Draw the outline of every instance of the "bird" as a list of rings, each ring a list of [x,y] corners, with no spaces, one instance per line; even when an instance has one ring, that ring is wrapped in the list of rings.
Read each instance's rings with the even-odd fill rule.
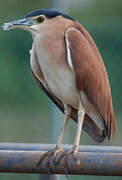
[[[67,154],[68,155],[73,154],[74,158],[78,154],[80,138],[82,128],[95,142],[102,143],[107,137],[108,139],[116,133],[116,125],[113,108],[111,92],[107,72],[101,55],[93,39],[83,25],[73,18],[59,10],[53,9],[38,9],[27,14],[25,18],[18,20],[6,23],[2,26],[3,30],[20,29],[28,31],[32,36],[33,41],[31,50],[30,51],[30,64],[32,73],[39,86],[42,90],[64,114],[64,120],[61,132],[56,147],[50,151],[45,153],[40,159],[39,163],[50,154],[56,157],[59,152],[62,152],[62,156]],[[70,119],[73,119],[77,124],[75,139],[72,148],[68,152],[64,152],[63,147],[62,148],[64,134],[68,123]]]

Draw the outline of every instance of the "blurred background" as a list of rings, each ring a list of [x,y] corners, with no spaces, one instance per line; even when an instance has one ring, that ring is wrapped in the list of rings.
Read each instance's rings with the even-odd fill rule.
[[[59,135],[63,117],[62,113],[57,109],[35,83],[31,73],[29,59],[29,50],[31,49],[32,39],[29,33],[17,30],[6,32],[0,30],[0,142],[32,143],[56,143]],[[54,8],[62,10],[75,18],[85,27],[92,36],[96,43],[101,53],[106,66],[110,82],[112,92],[113,102],[118,131],[116,136],[110,141],[106,141],[99,145],[106,145],[121,146],[122,144],[122,101],[122,27],[122,0],[104,0],[100,1],[96,0],[45,0],[31,0],[27,1],[23,0],[19,1],[15,0],[0,0],[0,27],[3,23],[22,18],[31,10],[43,8]],[[0,174],[0,180],[24,180],[28,178],[31,180],[37,180],[39,175],[11,174]],[[64,140],[64,144],[73,144],[76,127],[75,123],[72,120],[69,124]],[[87,145],[96,145],[86,133],[82,132],[80,144]],[[84,179],[88,180],[97,179],[95,176],[69,176],[71,180],[76,179]],[[119,177],[107,177],[99,176],[99,179],[103,180],[110,179],[114,179],[119,180]],[[64,180],[67,178],[63,175],[58,178]]]

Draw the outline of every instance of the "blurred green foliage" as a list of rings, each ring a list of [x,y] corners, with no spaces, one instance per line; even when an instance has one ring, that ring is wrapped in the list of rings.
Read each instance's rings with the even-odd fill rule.
[[[30,59],[29,50],[31,49],[32,39],[29,33],[22,31],[14,31],[4,32],[0,30],[0,114],[1,118],[0,135],[0,141],[5,142],[30,142],[50,143],[49,136],[52,128],[49,113],[51,116],[52,110],[50,101],[39,88],[35,82],[31,74],[29,59]],[[90,0],[88,6],[82,7],[82,2],[77,9],[73,8],[69,9],[71,15],[82,23],[92,36],[96,43],[100,51],[107,69],[112,91],[113,103],[118,126],[118,135],[109,143],[105,143],[108,145],[122,145],[121,139],[122,135],[121,129],[122,125],[121,121],[122,115],[122,94],[121,96],[122,83],[121,79],[122,75],[122,24],[121,26],[122,18],[122,0],[104,0],[100,1],[96,0]],[[24,17],[28,12],[34,9],[54,7],[53,6],[54,1],[34,0],[36,1],[31,0],[27,1],[23,0],[18,1],[16,0],[1,0],[0,5],[0,26],[6,22]],[[26,179],[27,177],[30,179],[37,179],[37,176],[33,175],[16,175],[4,174],[0,176],[0,180],[17,179]],[[71,122],[68,129],[69,131],[69,135],[66,131],[66,135],[65,142],[72,143],[75,132],[75,125]],[[94,144],[88,136],[83,133],[81,139],[82,144]],[[82,176],[82,179],[95,179],[95,176],[90,177]],[[81,179],[81,176],[72,176],[71,179]],[[121,179],[118,177],[109,177],[113,179]],[[107,178],[99,177],[101,179],[109,179],[107,176]],[[61,116],[61,113],[57,113]]]
[[[111,18],[120,17],[122,16],[122,1],[120,0],[107,0],[109,1],[103,0],[102,1],[96,0],[89,0],[89,5],[88,3],[85,7],[81,8],[82,6],[82,2],[80,7],[79,5],[77,8],[78,9],[71,9],[72,14],[75,15],[81,19],[82,18],[105,18],[105,19],[109,17]]]

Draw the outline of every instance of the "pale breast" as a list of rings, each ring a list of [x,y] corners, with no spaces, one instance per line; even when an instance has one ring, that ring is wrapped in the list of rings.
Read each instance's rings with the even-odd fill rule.
[[[52,92],[57,97],[62,101],[67,104],[69,104],[75,108],[78,108],[78,92],[76,88],[76,85],[74,73],[69,69],[71,68],[65,68],[65,65],[60,63],[56,63],[56,59],[52,59],[53,55],[52,54],[50,55],[51,51],[50,53],[46,53],[46,49],[43,47],[43,43],[41,48],[40,49],[40,45],[41,44],[37,45],[36,51],[39,64],[40,65],[44,75],[44,77],[49,88]],[[66,61],[62,61],[63,64]],[[56,49],[55,52],[56,54]],[[59,58],[59,53],[58,56]],[[56,57],[55,55],[54,57]]]

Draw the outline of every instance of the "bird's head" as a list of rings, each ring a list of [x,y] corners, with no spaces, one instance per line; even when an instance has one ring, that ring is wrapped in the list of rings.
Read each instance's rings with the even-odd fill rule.
[[[17,29],[21,29],[26,30],[32,33],[33,34],[40,32],[40,28],[45,25],[49,24],[54,21],[56,24],[58,20],[57,16],[58,17],[60,17],[65,20],[65,19],[74,20],[71,17],[65,14],[60,11],[52,9],[42,9],[40,10],[36,10],[31,12],[27,14],[25,18],[18,20],[6,23],[2,26],[3,30]],[[55,17],[55,21],[54,19]],[[57,17],[57,21],[56,19]]]

